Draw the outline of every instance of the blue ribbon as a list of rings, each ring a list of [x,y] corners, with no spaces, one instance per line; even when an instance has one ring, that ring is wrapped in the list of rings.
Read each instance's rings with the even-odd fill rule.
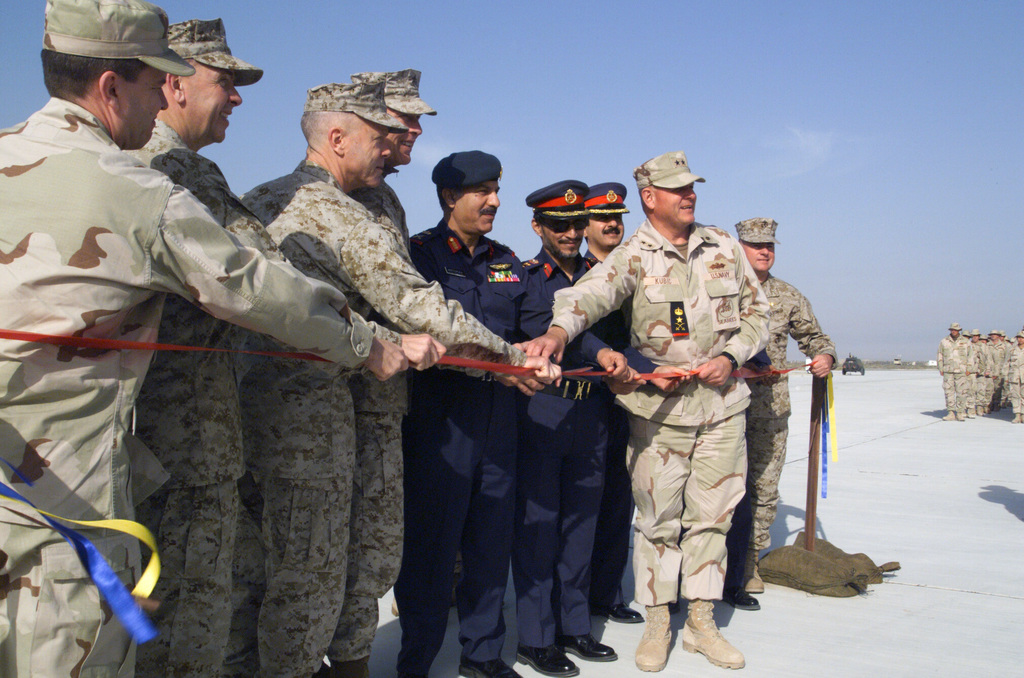
[[[62,535],[75,550],[80,560],[103,597],[126,630],[139,645],[157,637],[158,632],[149,619],[137,604],[132,596],[90,540],[78,532],[59,523],[44,514],[40,515],[58,532]],[[12,488],[0,481],[0,495],[16,501],[22,502],[39,510],[36,506]],[[6,460],[2,460],[23,481],[31,487],[32,483]]]
[[[827,390],[822,405],[821,450],[821,498],[827,498],[827,484],[828,472],[827,474],[829,451],[829,435],[830,423],[828,415],[829,411],[829,400]]]

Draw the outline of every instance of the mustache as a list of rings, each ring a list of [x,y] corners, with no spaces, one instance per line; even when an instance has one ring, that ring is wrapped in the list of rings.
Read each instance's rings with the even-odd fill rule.
[[[498,208],[492,207],[486,207],[480,210],[480,215],[488,215],[495,216]]]

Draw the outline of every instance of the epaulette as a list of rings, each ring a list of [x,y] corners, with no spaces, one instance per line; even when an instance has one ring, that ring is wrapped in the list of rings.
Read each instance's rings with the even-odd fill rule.
[[[523,262],[523,268],[529,270],[536,267],[540,264],[538,259],[534,258]]]
[[[499,249],[510,254],[514,257],[516,256],[514,251],[506,245],[497,241],[490,240],[491,244],[497,249]]]
[[[410,237],[410,242],[418,245],[422,245],[438,235],[441,230],[437,227],[429,229]]]

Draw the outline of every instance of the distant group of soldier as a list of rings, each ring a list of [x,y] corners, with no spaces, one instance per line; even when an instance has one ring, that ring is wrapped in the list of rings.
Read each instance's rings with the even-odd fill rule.
[[[975,329],[965,333],[959,323],[954,322],[949,327],[949,333],[940,343],[937,355],[938,369],[943,378],[943,389],[948,413],[942,418],[947,421],[959,421],[999,412],[1002,408],[1012,407],[1013,416],[1012,423],[1024,423],[1024,402],[1022,398],[1022,385],[1024,381],[1024,328],[1011,341],[1003,330],[993,330],[986,335]]]
[[[525,263],[489,236],[500,204],[501,162],[482,150],[451,153],[431,173],[442,216],[437,226],[411,237],[400,199],[383,179],[410,161],[423,117],[437,112],[419,97],[419,71],[364,72],[308,90],[300,125],[308,146],[297,168],[238,197],[201,148],[223,140],[241,88],[258,82],[264,71],[230,54],[221,20],[168,23],[163,10],[142,1],[51,0],[47,5],[42,69],[51,100],[26,122],[0,133],[0,328],[44,334],[171,344],[215,351],[139,351],[8,338],[0,344],[0,377],[6,385],[0,430],[4,480],[41,508],[73,520],[136,518],[155,533],[164,570],[156,590],[158,639],[137,647],[103,606],[73,550],[28,506],[0,497],[0,675],[133,675],[152,676],[367,676],[379,600],[393,585],[403,636],[396,666],[400,676],[426,676],[441,646],[453,597],[460,621],[460,675],[475,678],[518,676],[501,658],[505,631],[502,603],[510,568],[515,586],[519,660],[548,676],[578,675],[567,653],[592,662],[618,659],[591,631],[591,615],[646,626],[634,660],[646,672],[664,669],[670,649],[670,606],[688,600],[681,645],[720,666],[740,669],[746,660],[716,629],[714,601],[759,610],[758,556],[770,543],[790,417],[787,377],[777,372],[792,336],[818,378],[832,370],[837,353],[800,291],[774,276],[776,221],[757,217],[736,224],[737,237],[694,221],[696,176],[681,151],[656,156],[633,171],[646,221],[624,242],[625,185],[559,180],[526,196],[541,251]],[[86,527],[84,531],[125,582],[139,577],[141,552],[133,538]],[[635,595],[646,615],[627,607],[621,586],[634,527]],[[946,362],[980,374],[981,354],[955,338]],[[258,357],[238,350],[313,353],[324,361]],[[475,361],[450,370],[434,367],[444,357]],[[743,366],[761,374],[748,382],[734,373]],[[601,376],[560,375],[575,368],[596,370]]]

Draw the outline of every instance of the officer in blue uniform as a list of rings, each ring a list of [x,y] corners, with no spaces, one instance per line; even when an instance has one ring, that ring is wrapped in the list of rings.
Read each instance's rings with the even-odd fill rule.
[[[617,659],[615,651],[592,637],[588,598],[591,553],[604,482],[609,400],[600,396],[598,384],[588,380],[564,378],[560,387],[547,387],[530,398],[519,398],[519,470],[517,478],[515,528],[512,564],[516,592],[519,641],[518,658],[542,674],[552,676],[575,676],[580,670],[566,655],[566,651],[589,661],[611,661]],[[525,202],[534,209],[532,226],[544,245],[536,258],[524,263],[527,274],[527,294],[523,304],[522,327],[530,338],[543,335],[551,321],[554,293],[573,284],[591,268],[578,251],[588,219],[584,202],[588,187],[579,181],[562,181],[529,194]],[[566,350],[562,370],[582,367],[579,344]]]
[[[625,410],[613,405],[615,395],[603,383],[598,394],[609,402],[608,439],[606,452],[605,483],[597,524],[591,565],[590,614],[621,623],[643,623],[642,615],[625,604],[622,588],[622,581],[629,559],[632,517],[634,508],[629,471],[626,465],[626,451],[629,435],[628,421]],[[591,185],[585,199],[589,222],[585,232],[588,250],[584,258],[592,267],[598,265],[622,241],[624,233],[623,214],[630,212],[625,205],[626,187],[618,182]],[[643,373],[653,372],[656,366],[630,347],[629,330],[621,311],[617,310],[596,323],[591,332],[614,350],[625,352],[631,366]]]
[[[406,531],[401,571],[393,591],[401,613],[402,641],[397,663],[399,676],[426,676],[444,640],[457,551],[461,550],[463,571],[456,592],[462,650],[459,674],[473,678],[514,678],[519,675],[500,659],[505,631],[502,607],[508,576],[514,512],[517,427],[515,389],[496,380],[459,371],[434,368],[414,375],[410,389],[410,409],[403,426]],[[499,203],[497,192],[502,167],[496,157],[479,151],[452,154],[438,162],[432,174],[444,215],[437,227],[411,237],[410,256],[422,276],[441,285],[447,299],[456,300],[491,331],[510,342],[520,340],[519,315],[526,288],[524,267],[509,248],[488,238]]]

